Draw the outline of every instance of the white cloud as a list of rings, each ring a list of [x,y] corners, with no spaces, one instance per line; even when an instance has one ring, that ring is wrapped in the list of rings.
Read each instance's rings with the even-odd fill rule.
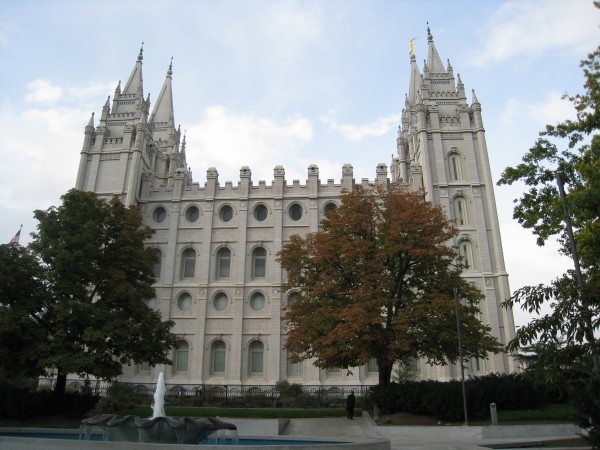
[[[327,118],[322,119],[324,122],[329,124],[332,129],[340,132],[345,139],[349,141],[358,142],[366,138],[382,136],[398,125],[402,119],[400,113],[387,116],[378,118],[373,122],[366,124],[357,125],[349,124],[338,124],[335,120]]]
[[[42,103],[51,103],[59,99],[62,94],[62,90],[60,86],[54,85],[50,81],[38,79],[28,83],[27,88],[29,92],[25,97],[26,101]]]
[[[514,0],[503,3],[482,28],[483,48],[478,49],[471,62],[478,67],[492,63],[496,63],[519,56],[536,57],[545,52],[559,53],[565,51],[576,51],[579,55],[594,50],[600,36],[598,21],[600,11],[594,8],[590,0]]]
[[[279,123],[272,119],[244,114],[237,114],[222,106],[213,106],[205,109],[202,119],[199,123],[188,128],[188,147],[194,151],[188,153],[188,163],[192,168],[196,167],[205,170],[209,167],[216,167],[220,173],[219,178],[221,182],[239,179],[239,169],[243,166],[249,166],[253,173],[252,180],[271,180],[273,176],[272,170],[275,165],[283,163],[282,159],[290,159],[300,148],[303,142],[310,142],[313,138],[313,129],[309,120],[302,117],[291,117]],[[196,171],[193,177],[197,180],[199,175]]]
[[[519,122],[524,119],[530,120],[543,125],[548,124],[552,124],[569,119],[575,118],[575,111],[571,102],[562,98],[562,93],[554,91],[547,94],[545,99],[540,102],[532,103],[527,103],[519,100],[513,97],[508,99],[505,104],[501,116],[501,121],[504,126],[509,126]]]

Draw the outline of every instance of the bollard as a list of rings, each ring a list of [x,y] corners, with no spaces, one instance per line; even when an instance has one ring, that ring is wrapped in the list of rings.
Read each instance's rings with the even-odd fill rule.
[[[497,410],[496,405],[495,403],[491,403],[490,406],[491,417],[492,425],[498,425]]]

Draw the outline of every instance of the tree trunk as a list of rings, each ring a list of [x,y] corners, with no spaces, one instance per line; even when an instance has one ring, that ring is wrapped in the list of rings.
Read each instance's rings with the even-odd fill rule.
[[[59,369],[58,372],[57,378],[54,390],[55,393],[60,394],[64,394],[65,392],[66,386],[67,374],[63,372]]]
[[[388,387],[390,384],[391,377],[393,366],[388,364],[386,365],[379,364],[379,386],[382,387]]]

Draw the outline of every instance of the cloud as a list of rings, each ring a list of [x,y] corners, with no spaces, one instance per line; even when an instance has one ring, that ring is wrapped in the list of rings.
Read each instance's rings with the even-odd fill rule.
[[[330,118],[323,118],[322,121],[329,124],[332,129],[341,133],[346,140],[354,142],[359,142],[366,138],[383,136],[400,123],[401,119],[400,113],[387,116],[378,118],[373,122],[366,124],[357,125],[349,124],[339,124],[334,120]]]
[[[279,123],[272,119],[244,114],[237,114],[222,106],[213,106],[205,109],[200,122],[188,128],[187,133],[188,148],[194,149],[188,153],[188,164],[193,168],[205,170],[209,167],[215,167],[220,171],[220,182],[239,179],[239,169],[243,166],[248,166],[254,171],[252,180],[271,180],[273,176],[272,169],[276,164],[283,164],[282,159],[291,159],[299,150],[304,142],[312,141],[314,132],[310,121],[303,117],[291,117]],[[199,179],[196,171],[193,178]]]
[[[478,49],[472,60],[473,65],[482,66],[503,61],[520,56],[537,57],[546,52],[559,53],[563,51],[575,51],[581,55],[595,49],[599,37],[598,20],[599,11],[594,8],[591,1],[583,0],[513,0],[504,3],[491,17],[488,23],[482,27],[483,48]]]
[[[553,91],[546,94],[546,98],[540,102],[532,103],[527,103],[514,98],[509,98],[506,102],[503,110],[501,114],[501,121],[504,126],[509,126],[519,122],[524,119],[530,120],[540,124],[551,124],[566,120],[575,118],[575,111],[571,103],[567,100],[562,98],[562,93]]]
[[[28,102],[49,103],[54,102],[60,98],[62,94],[62,88],[46,80],[39,79],[30,82],[27,86],[28,91],[29,91],[25,98]]]

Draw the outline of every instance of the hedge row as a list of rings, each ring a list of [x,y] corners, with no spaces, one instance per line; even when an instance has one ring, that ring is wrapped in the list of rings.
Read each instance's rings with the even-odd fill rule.
[[[432,416],[445,421],[458,421],[463,419],[463,409],[462,386],[459,380],[444,382],[426,380],[428,381],[406,381],[398,383],[392,383],[388,388],[377,386],[373,388],[373,401],[384,414],[400,412]],[[495,403],[498,409],[505,410],[527,409],[540,407],[553,397],[553,392],[551,387],[537,385],[522,374],[493,374],[468,379],[465,383],[466,388],[467,406],[469,418],[476,419],[484,419],[489,417],[489,411],[490,403]]]
[[[0,418],[13,419],[20,419],[34,417],[42,417],[56,415],[60,415],[70,417],[83,417],[98,401],[100,397],[75,393],[67,393],[59,395],[51,391],[38,391],[32,392],[25,388],[19,388],[7,383],[0,383]]]

